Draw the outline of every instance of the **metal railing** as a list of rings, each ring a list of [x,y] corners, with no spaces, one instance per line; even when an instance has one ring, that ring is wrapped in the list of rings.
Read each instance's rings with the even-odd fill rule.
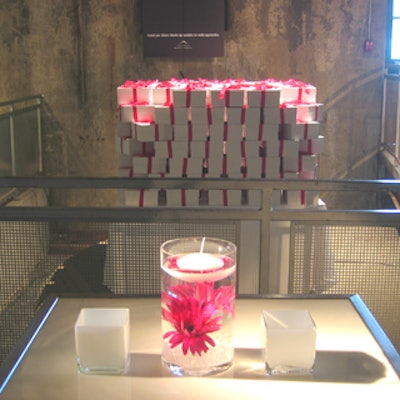
[[[35,95],[27,97],[8,101],[0,103],[0,176],[32,176],[37,175],[43,172],[42,135],[41,110],[43,99],[43,95]],[[1,191],[0,195],[6,195]]]
[[[389,151],[394,156],[398,163],[400,162],[400,75],[398,74],[385,74],[384,79],[382,114],[381,142],[385,150]]]
[[[35,178],[0,178],[0,188],[13,187],[21,189],[28,188],[38,188],[63,190],[78,189],[84,190],[103,189],[188,189],[210,190],[215,189],[238,189],[246,191],[259,191],[261,200],[258,207],[198,207],[194,208],[150,207],[94,207],[90,206],[70,207],[0,207],[0,221],[38,221],[42,220],[53,221],[61,220],[76,221],[120,222],[139,222],[230,221],[259,221],[260,264],[258,272],[259,293],[276,293],[279,289],[279,279],[274,268],[270,268],[269,262],[271,231],[271,223],[282,221],[296,222],[307,221],[323,223],[352,221],[363,224],[387,224],[400,226],[400,210],[390,209],[357,210],[341,209],[330,210],[310,207],[302,208],[271,207],[271,199],[274,191],[311,191],[320,193],[335,192],[373,193],[382,194],[394,191],[400,192],[400,180],[362,181],[257,180],[225,179],[208,179],[134,178],[54,178],[39,177]]]

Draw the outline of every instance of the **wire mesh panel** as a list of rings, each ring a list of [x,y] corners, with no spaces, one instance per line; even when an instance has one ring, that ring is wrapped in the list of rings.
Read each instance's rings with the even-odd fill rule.
[[[40,221],[1,221],[0,226],[0,364],[15,344],[35,314],[41,301],[48,293],[81,292],[94,292],[101,285],[105,258],[105,244],[103,249],[98,239],[108,234],[105,224],[95,223],[86,224],[80,223],[71,224]]]
[[[104,277],[104,283],[114,294],[160,294],[160,257],[159,250],[162,242],[179,237],[201,236],[216,237],[237,243],[238,232],[237,223],[226,223],[115,223],[110,226],[110,232]]]
[[[331,294],[345,294],[356,293],[360,295],[387,333],[395,345],[400,349],[400,240],[398,228],[390,226],[357,226],[353,224],[318,225],[311,223],[292,223],[292,232],[290,266],[289,292],[297,294],[316,292]]]

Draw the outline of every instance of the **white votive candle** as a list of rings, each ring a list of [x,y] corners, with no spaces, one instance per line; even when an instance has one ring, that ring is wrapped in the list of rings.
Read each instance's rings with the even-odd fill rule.
[[[309,312],[305,310],[274,310],[272,311],[263,311],[262,320],[263,331],[262,336],[262,345],[267,374],[308,373],[312,372],[315,360],[316,348],[316,327],[312,318]]]
[[[83,308],[80,312],[75,325],[75,342],[79,371],[86,373],[120,373],[124,372],[128,363],[129,349],[129,309],[121,308]]]

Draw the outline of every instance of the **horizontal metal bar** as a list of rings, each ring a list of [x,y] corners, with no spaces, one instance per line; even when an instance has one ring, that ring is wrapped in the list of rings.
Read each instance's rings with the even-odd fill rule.
[[[188,189],[237,189],[250,190],[254,189],[263,190],[288,190],[325,191],[359,191],[363,192],[400,191],[400,180],[297,180],[267,179],[263,180],[259,179],[185,178],[139,178],[97,177],[92,178],[82,177],[73,178],[69,177],[4,177],[0,179],[0,188],[25,188],[94,189],[140,188],[147,189],[153,188],[162,189],[173,189],[177,188]]]
[[[42,94],[36,94],[38,95],[34,95],[21,98],[14,99],[2,102],[0,102],[0,107],[4,107],[6,106],[13,105],[26,102],[37,99],[40,103],[44,97],[44,95]]]
[[[55,220],[114,221],[125,222],[174,221],[180,222],[205,220],[263,220],[266,213],[260,210],[238,208],[234,209],[228,208],[174,208],[160,207],[154,208],[124,207],[104,208],[82,207],[65,208],[57,207],[0,207],[0,220],[7,221],[30,220],[28,221]],[[395,225],[400,224],[400,210],[323,210],[305,211],[301,209],[286,210],[272,209],[269,214],[269,220],[274,221],[316,221],[325,223],[348,222],[366,222]]]

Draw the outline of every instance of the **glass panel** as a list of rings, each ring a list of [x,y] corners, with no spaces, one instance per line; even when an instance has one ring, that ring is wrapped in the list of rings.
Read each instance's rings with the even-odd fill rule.
[[[393,0],[393,17],[400,17],[400,0]]]
[[[391,55],[391,59],[395,60],[399,60],[400,58],[400,19],[395,19],[393,20],[392,31],[392,36]]]
[[[31,176],[39,172],[38,158],[39,154],[37,131],[37,127],[36,110],[31,111],[16,115],[14,120],[15,128],[15,142],[16,144],[15,149],[16,171],[16,176]]]
[[[9,118],[0,119],[0,176],[11,176],[12,172],[11,160],[10,135]]]

